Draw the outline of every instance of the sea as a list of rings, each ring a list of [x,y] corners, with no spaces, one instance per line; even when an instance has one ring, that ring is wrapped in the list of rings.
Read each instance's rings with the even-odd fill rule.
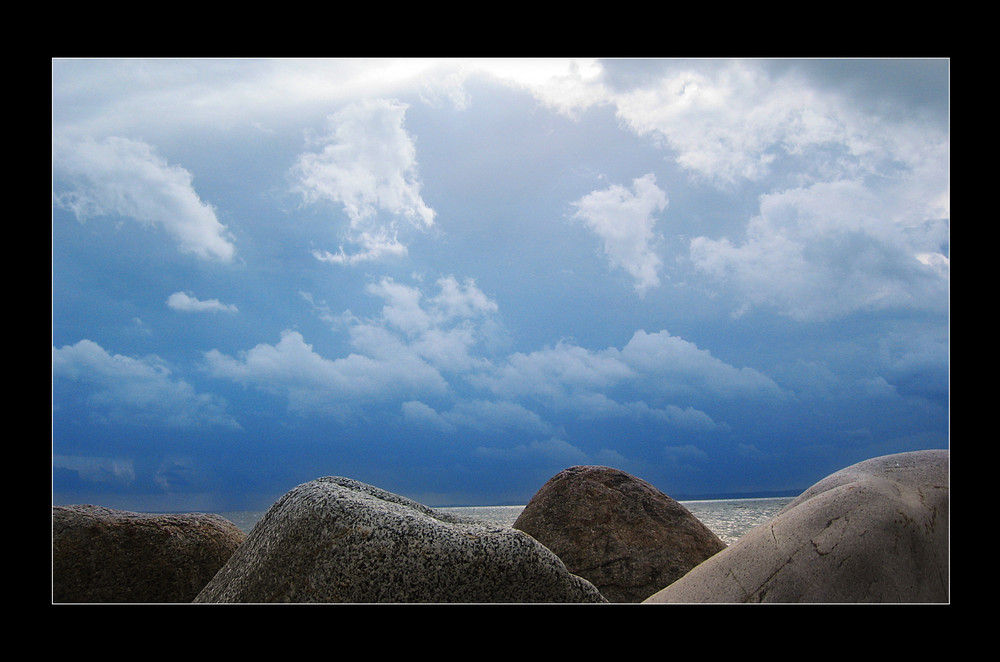
[[[759,498],[684,500],[678,501],[728,545],[731,545],[749,530],[769,520],[795,497],[765,497]],[[497,506],[476,506],[438,507],[433,510],[448,512],[481,521],[492,526],[511,527],[524,508],[524,505],[501,505]],[[217,513],[238,526],[244,532],[249,533],[266,511],[231,511]]]

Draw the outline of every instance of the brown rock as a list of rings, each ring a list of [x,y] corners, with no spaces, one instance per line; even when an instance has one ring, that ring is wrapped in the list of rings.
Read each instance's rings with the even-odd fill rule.
[[[720,539],[683,506],[645,481],[613,468],[597,466],[575,466],[562,471],[549,480],[531,499],[513,526],[529,534],[555,553],[572,573],[588,580],[611,602],[640,602],[682,576],[697,565],[726,547]]]
[[[154,603],[191,602],[244,540],[245,535],[236,525],[217,515],[199,513],[177,514],[143,514],[89,505],[53,506],[53,601],[57,603],[76,602]]]

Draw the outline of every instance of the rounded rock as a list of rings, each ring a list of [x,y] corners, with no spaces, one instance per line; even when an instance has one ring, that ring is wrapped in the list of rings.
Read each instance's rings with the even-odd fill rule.
[[[610,602],[640,602],[686,573],[701,562],[724,549],[726,545],[685,507],[647,482],[620,470],[601,466],[574,466],[557,473],[533,496],[513,526],[531,535],[561,558],[569,570],[593,583]]]
[[[298,486],[281,497],[260,520],[240,548],[194,601],[202,603],[271,603],[275,602],[402,603],[600,602],[607,602],[594,586],[569,572],[555,555],[525,533],[444,514],[400,496],[357,481],[340,477],[323,477]]]
[[[160,603],[191,602],[242,543],[246,535],[234,524],[219,515],[200,513],[170,514],[144,514],[92,505],[53,506],[52,516],[53,550],[53,601],[57,603]]]
[[[782,603],[912,603],[947,602],[949,594],[949,450],[928,450],[889,455],[864,461],[832,474],[805,491],[768,522],[747,532],[739,541],[645,601],[652,603],[736,603],[759,602]]]

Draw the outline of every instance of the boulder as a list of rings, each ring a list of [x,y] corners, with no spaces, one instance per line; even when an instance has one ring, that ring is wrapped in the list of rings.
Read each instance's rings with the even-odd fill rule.
[[[567,571],[561,560],[527,534],[438,512],[413,501],[357,481],[339,477],[324,477],[299,485],[281,497],[264,515],[239,549],[197,597],[197,603],[270,603],[275,602],[402,603],[607,602],[593,585]]]
[[[650,603],[764,602],[781,603],[911,603],[946,602],[949,598],[949,450],[928,450],[889,455],[864,461],[837,472],[815,484],[780,511],[772,520],[745,533],[739,541],[646,600]]]
[[[57,603],[158,603],[191,602],[245,539],[245,534],[233,523],[217,515],[199,513],[177,514],[144,514],[88,505],[53,506],[52,515],[53,548],[52,553],[53,601]]]
[[[640,602],[727,546],[720,539],[682,505],[645,481],[617,469],[599,466],[574,466],[553,476],[532,498],[514,524],[513,528],[526,532],[550,549],[564,562],[569,571],[591,581],[610,602]]]

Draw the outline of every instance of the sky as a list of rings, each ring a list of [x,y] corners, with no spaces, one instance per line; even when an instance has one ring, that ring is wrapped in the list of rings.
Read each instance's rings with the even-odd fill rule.
[[[263,510],[294,486],[329,474],[356,479],[432,506],[522,504],[563,468],[584,464],[613,466],[649,482],[670,496],[799,491],[843,467],[884,454],[949,447],[950,161],[948,59],[336,59],[56,59],[52,60],[52,503],[88,503],[146,512]]]

